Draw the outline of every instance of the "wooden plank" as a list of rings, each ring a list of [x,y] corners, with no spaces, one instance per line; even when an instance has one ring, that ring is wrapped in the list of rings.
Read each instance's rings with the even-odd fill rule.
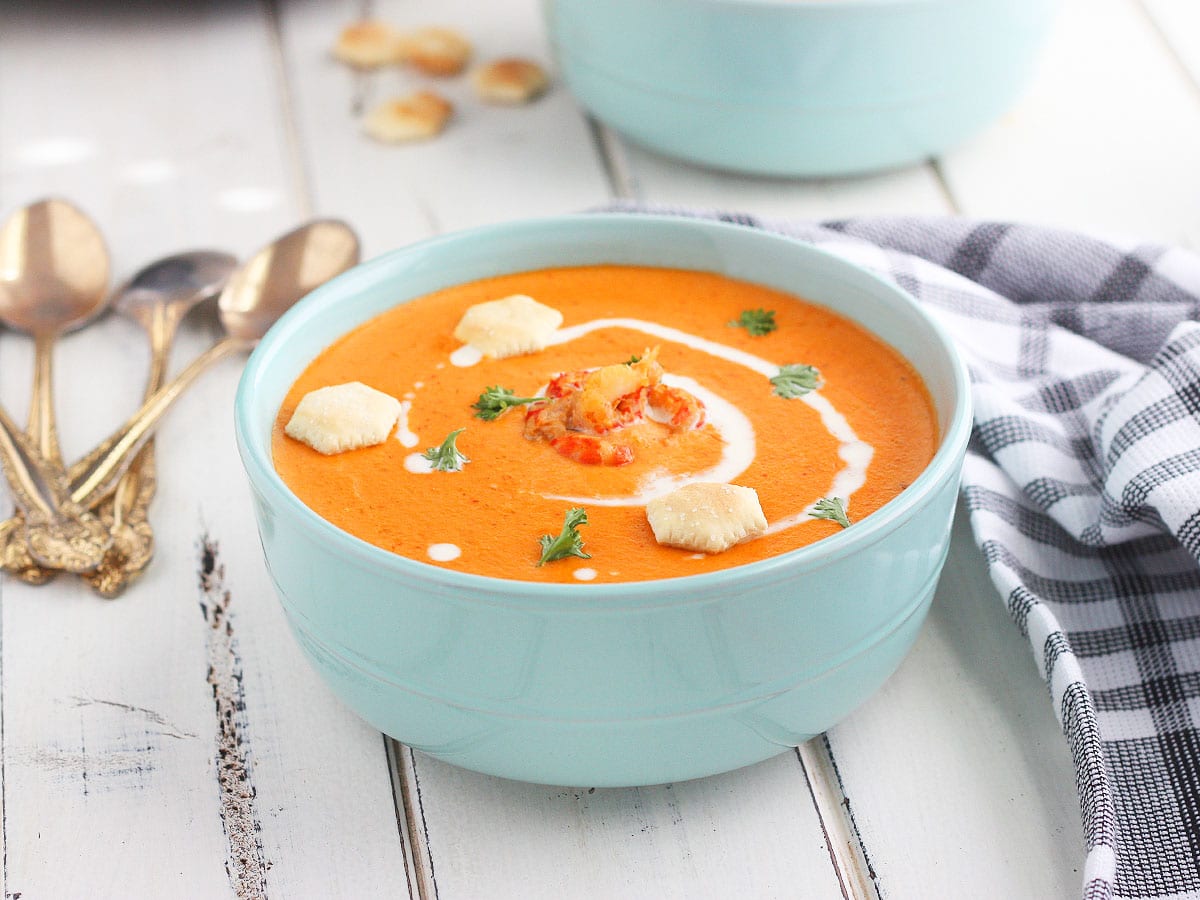
[[[394,892],[406,879],[383,744],[316,683],[288,638],[257,547],[249,500],[234,449],[230,408],[240,363],[230,360],[200,384],[167,421],[159,439],[160,489],[150,517],[157,530],[158,556],[143,580],[118,601],[101,601],[72,578],[36,590],[6,579],[3,590],[4,822],[8,896],[288,895],[317,890],[351,896]],[[74,199],[99,221],[110,239],[119,275],[165,252],[212,244],[245,254],[295,222],[304,203],[291,176],[269,23],[261,8],[214,3],[97,10],[41,3],[5,6],[0,15],[0,205],[5,210],[50,191]],[[59,406],[66,455],[78,454],[136,406],[146,366],[145,339],[131,324],[111,318],[69,337],[60,349]],[[6,333],[0,363],[4,402],[20,415],[28,389],[29,341]],[[213,338],[212,314],[185,327],[177,359],[189,357]]]
[[[1172,57],[1163,51],[1163,41],[1134,0],[1064,0],[1037,76],[1023,100],[995,126],[969,144],[947,155],[941,163],[949,186],[964,211],[974,215],[1091,229],[1137,238],[1198,245],[1200,225],[1200,96]],[[1184,3],[1159,7],[1164,16],[1172,8],[1183,26],[1196,16]]]
[[[328,55],[341,28],[362,14],[359,3],[287,4],[282,15],[287,68],[307,172],[318,208],[346,216],[364,235],[367,257],[437,233],[514,218],[578,211],[606,200],[609,192],[587,127],[576,114],[569,94],[559,86],[533,104],[516,108],[488,106],[475,98],[466,77],[436,79],[395,67],[363,75],[351,72]],[[466,0],[381,0],[372,4],[373,16],[403,30],[438,24],[457,29],[473,42],[477,61],[514,54],[549,64],[535,0],[482,4]],[[400,145],[383,145],[361,134],[361,117],[377,103],[421,89],[435,89],[454,103],[456,112],[446,131],[434,140]]]
[[[430,897],[478,897],[484,885],[493,899],[552,900],[563,897],[620,897],[624,900],[690,900],[701,897],[834,897],[842,894],[800,764],[792,752],[731,774],[668,785],[629,789],[559,788],[527,784],[470,773],[417,753],[412,755],[419,779],[418,821],[428,836]]]
[[[1200,8],[1191,0],[1142,0],[1142,6],[1158,30],[1161,37],[1179,63],[1186,71],[1194,86],[1200,91]]]

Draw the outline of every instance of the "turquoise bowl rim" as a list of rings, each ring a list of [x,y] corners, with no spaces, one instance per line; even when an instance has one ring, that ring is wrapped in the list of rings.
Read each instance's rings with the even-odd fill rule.
[[[748,226],[679,216],[620,213],[586,213],[517,220],[448,233],[385,253],[359,265],[312,291],[279,319],[251,353],[238,383],[234,410],[236,441],[247,477],[271,510],[284,514],[358,563],[434,588],[454,601],[561,609],[565,613],[598,613],[614,608],[606,600],[642,603],[664,595],[668,605],[719,602],[744,582],[767,583],[794,578],[870,546],[904,522],[930,491],[956,471],[972,427],[970,383],[967,368],[946,331],[917,301],[895,283],[818,246]],[[883,287],[895,302],[913,312],[941,346],[953,374],[954,403],[934,458],[908,488],[861,522],[807,546],[763,560],[707,573],[636,582],[561,584],[505,579],[456,571],[395,554],[349,534],[311,511],[285,484],[271,464],[269,443],[253,437],[263,429],[253,416],[253,396],[265,369],[282,354],[288,333],[300,329],[313,313],[382,280],[401,261],[467,240],[481,240],[522,230],[562,229],[603,220],[632,227],[696,229],[713,233],[741,232],[858,279],[865,279]],[[328,337],[328,345],[358,324]],[[661,606],[650,601],[645,608]]]

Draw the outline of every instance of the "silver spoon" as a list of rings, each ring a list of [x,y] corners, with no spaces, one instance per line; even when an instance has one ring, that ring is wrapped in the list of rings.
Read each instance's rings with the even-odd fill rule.
[[[150,368],[145,395],[149,397],[162,386],[174,338],[179,324],[191,309],[200,303],[217,296],[237,266],[237,259],[232,254],[203,250],[173,255],[154,262],[137,273],[117,293],[112,305],[114,310],[131,318],[147,332],[150,346]],[[146,442],[110,498],[97,511],[113,537],[113,544],[98,567],[83,577],[102,596],[115,597],[148,565],[153,555],[153,533],[147,518],[147,511],[156,489],[153,440]],[[81,473],[73,466],[70,474],[72,482]]]

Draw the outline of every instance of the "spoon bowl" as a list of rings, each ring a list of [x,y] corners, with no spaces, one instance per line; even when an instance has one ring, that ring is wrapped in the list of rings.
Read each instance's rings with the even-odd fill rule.
[[[237,258],[231,254],[209,250],[198,250],[168,256],[148,265],[137,273],[119,289],[112,303],[114,310],[134,320],[146,330],[150,339],[151,363],[146,392],[147,397],[162,386],[169,354],[178,325],[191,309],[200,303],[219,295],[237,267]]]
[[[207,297],[215,296],[223,287],[237,266],[237,258],[231,254],[207,249],[170,255],[143,268],[119,289],[112,303],[114,310],[141,322],[163,306],[185,313]]]
[[[301,298],[326,281],[356,264],[360,255],[359,242],[354,232],[340,220],[317,220],[302,226],[282,236],[260,251],[232,275],[220,296],[218,306],[221,322],[229,338],[246,343],[257,342],[277,319]]]
[[[48,333],[57,334],[87,323],[104,309],[109,278],[109,257],[103,237],[93,222],[79,209],[61,199],[46,199],[17,210],[0,227],[0,321],[12,328],[34,335]]]

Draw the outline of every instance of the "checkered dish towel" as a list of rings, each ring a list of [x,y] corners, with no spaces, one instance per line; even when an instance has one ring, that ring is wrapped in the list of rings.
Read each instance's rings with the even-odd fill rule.
[[[890,279],[930,308],[955,339],[971,370],[976,421],[964,471],[963,497],[992,578],[1021,632],[1028,636],[1074,760],[1087,848],[1083,892],[1086,899],[1200,897],[1200,338],[1200,255],[1153,244],[1125,244],[1045,228],[944,218],[868,218],[813,224],[765,220],[748,216],[623,206],[618,209],[706,216],[781,233],[819,246]]]

